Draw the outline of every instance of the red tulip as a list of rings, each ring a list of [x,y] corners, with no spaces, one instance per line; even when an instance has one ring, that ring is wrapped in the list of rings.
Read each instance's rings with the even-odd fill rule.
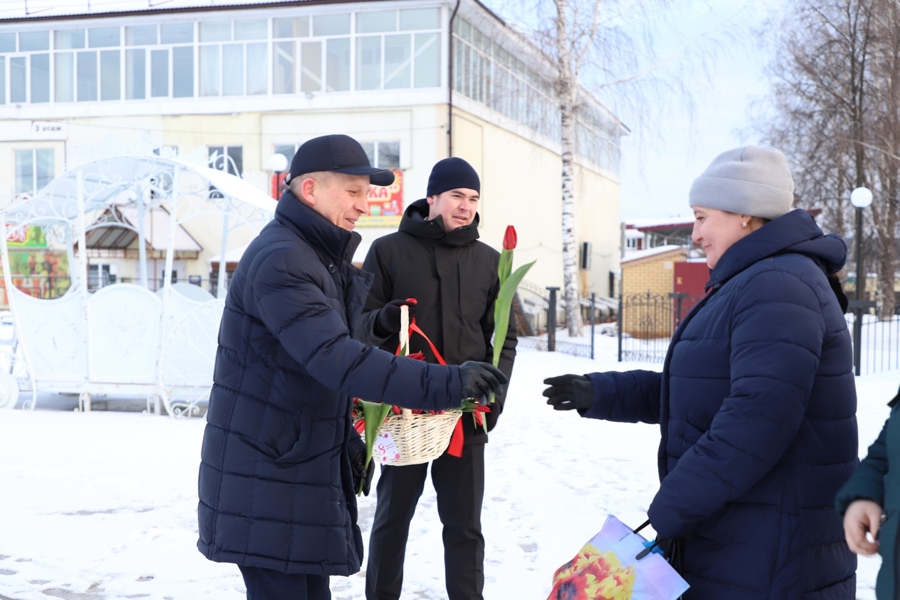
[[[514,250],[516,246],[517,242],[517,237],[516,232],[514,226],[510,225],[506,228],[503,240],[503,250]]]

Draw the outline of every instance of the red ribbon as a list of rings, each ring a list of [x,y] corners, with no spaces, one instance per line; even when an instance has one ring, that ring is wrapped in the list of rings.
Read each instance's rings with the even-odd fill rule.
[[[461,457],[463,452],[464,436],[462,416],[456,423],[447,451],[448,454],[455,457]],[[474,417],[477,425],[480,426],[483,424],[483,413],[490,412],[490,407],[479,404],[476,404],[473,411]]]
[[[462,417],[456,423],[447,451],[448,454],[455,457],[461,457],[463,452],[464,435]],[[434,344],[417,324],[414,317],[409,324],[409,332],[421,335],[428,344],[435,357],[439,364],[446,365],[446,362],[441,355]],[[476,404],[474,411],[476,424],[480,427],[483,423],[483,412],[491,412],[487,406]],[[424,356],[420,351],[408,357],[424,360]],[[395,354],[399,355],[402,349],[399,345]],[[393,406],[395,413],[399,414],[399,407]],[[412,411],[415,412],[424,412],[422,411]]]
[[[461,457],[463,452],[464,435],[462,425],[462,418],[457,420],[447,451],[449,455],[456,457]]]

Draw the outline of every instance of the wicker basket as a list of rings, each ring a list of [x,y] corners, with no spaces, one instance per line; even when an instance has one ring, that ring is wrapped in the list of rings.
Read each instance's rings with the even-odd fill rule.
[[[391,435],[400,458],[386,463],[392,466],[400,466],[424,463],[436,459],[446,451],[456,424],[462,414],[461,410],[452,410],[439,414],[413,414],[409,409],[403,409],[401,415],[392,415],[386,419],[380,430]]]
[[[426,463],[437,458],[448,448],[455,425],[462,414],[462,410],[448,410],[440,414],[413,414],[411,410],[403,408],[402,414],[388,416],[379,431],[389,433],[401,458],[385,463],[394,466],[399,466]],[[409,329],[408,308],[402,305],[401,311],[400,345],[402,355],[408,354]]]

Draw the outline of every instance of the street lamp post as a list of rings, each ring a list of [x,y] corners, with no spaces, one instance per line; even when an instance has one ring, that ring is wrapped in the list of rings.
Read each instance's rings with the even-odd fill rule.
[[[856,211],[856,258],[857,268],[855,301],[851,301],[850,305],[855,311],[853,338],[854,363],[855,375],[860,376],[861,356],[861,331],[863,310],[868,308],[875,303],[863,302],[863,291],[865,287],[866,279],[864,267],[862,244],[863,231],[862,222],[862,210],[871,204],[873,196],[871,191],[865,187],[857,187],[851,192],[850,200]]]
[[[272,185],[272,195],[275,200],[278,200],[281,195],[280,190],[281,174],[288,169],[288,160],[286,156],[277,152],[268,159],[268,165],[274,174],[274,179]]]

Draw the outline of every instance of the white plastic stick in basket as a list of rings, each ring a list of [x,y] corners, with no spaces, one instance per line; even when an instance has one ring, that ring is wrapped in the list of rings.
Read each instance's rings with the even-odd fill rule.
[[[401,321],[399,335],[399,340],[402,356],[408,356],[409,352],[409,307],[406,305],[401,305],[400,308]],[[407,417],[412,414],[410,409],[402,408],[403,417]]]

